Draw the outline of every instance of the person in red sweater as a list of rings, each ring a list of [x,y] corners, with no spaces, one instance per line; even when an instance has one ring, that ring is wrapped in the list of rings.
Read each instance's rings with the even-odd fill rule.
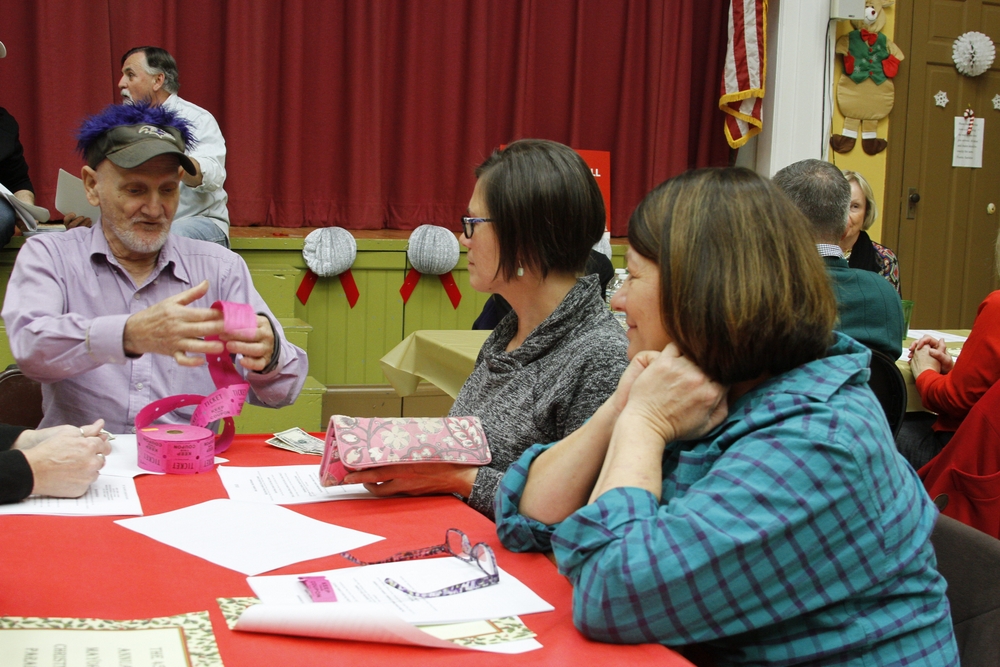
[[[912,356],[910,362],[923,405],[939,414],[933,428],[938,431],[955,431],[971,408],[1000,378],[1000,290],[991,293],[980,305],[973,327],[958,359],[953,359],[945,349],[944,342],[926,335],[911,346]]]
[[[918,469],[937,454],[950,439],[972,407],[1000,378],[1000,290],[990,293],[979,307],[972,329],[958,359],[953,359],[945,348],[944,341],[925,335],[910,346],[910,364],[923,405],[938,415],[925,415],[905,423],[897,439],[897,445],[903,455]],[[1000,234],[997,243],[997,270],[1000,274]]]

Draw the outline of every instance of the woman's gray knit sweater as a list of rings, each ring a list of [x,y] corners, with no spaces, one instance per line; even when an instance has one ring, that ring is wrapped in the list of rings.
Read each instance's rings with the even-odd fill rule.
[[[449,414],[453,416],[477,416],[482,422],[492,454],[492,462],[479,470],[468,504],[492,519],[495,493],[504,472],[530,445],[560,440],[583,424],[614,391],[627,363],[627,337],[602,300],[597,275],[590,275],[579,279],[555,311],[536,328],[517,349],[508,353],[505,349],[517,331],[518,318],[514,311],[505,317],[485,342],[479,354],[474,371],[463,386]]]

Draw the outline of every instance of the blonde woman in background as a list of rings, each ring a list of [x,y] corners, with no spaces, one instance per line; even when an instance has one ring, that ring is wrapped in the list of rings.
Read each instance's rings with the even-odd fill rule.
[[[867,233],[878,216],[878,210],[872,189],[864,177],[855,171],[843,170],[844,175],[850,183],[852,194],[848,224],[844,236],[839,244],[850,267],[879,273],[891,283],[897,292],[901,294],[899,276],[898,259],[892,250],[870,239]]]

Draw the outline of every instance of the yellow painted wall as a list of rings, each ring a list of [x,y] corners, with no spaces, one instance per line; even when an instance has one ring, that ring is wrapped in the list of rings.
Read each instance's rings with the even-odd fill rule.
[[[867,155],[861,147],[860,135],[856,145],[850,153],[846,154],[837,153],[830,149],[829,160],[841,169],[856,171],[864,176],[872,188],[878,205],[879,216],[867,233],[874,241],[881,241],[882,213],[885,209],[884,202],[887,162],[887,150],[873,156]],[[834,70],[832,95],[834,102],[832,129],[833,133],[840,134],[843,127],[844,118],[836,103],[836,92],[837,84],[843,72],[843,61],[841,56],[837,55]],[[884,9],[886,16],[886,23],[882,32],[891,40],[894,35],[895,14],[894,7]],[[896,109],[878,123],[877,136],[886,139],[890,121]],[[850,21],[842,21],[838,23],[837,38],[853,30]],[[902,141],[902,137],[894,137],[891,141]]]

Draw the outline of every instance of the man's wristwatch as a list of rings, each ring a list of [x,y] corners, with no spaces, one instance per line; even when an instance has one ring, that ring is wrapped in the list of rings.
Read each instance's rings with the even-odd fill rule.
[[[279,331],[271,317],[267,313],[261,312],[256,313],[267,318],[271,327],[274,340],[272,355],[268,364],[265,368],[259,371],[250,371],[263,375],[273,372],[277,367],[280,359],[281,339]]]

